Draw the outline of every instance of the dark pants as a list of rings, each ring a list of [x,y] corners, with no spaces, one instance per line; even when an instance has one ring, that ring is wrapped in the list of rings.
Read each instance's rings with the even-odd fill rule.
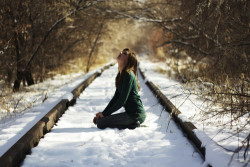
[[[126,112],[122,112],[124,113],[115,114],[104,117],[98,120],[97,125],[97,126],[99,129],[112,128],[124,129],[128,128],[130,129],[134,129],[139,126],[139,125],[136,120],[134,120],[128,116]]]

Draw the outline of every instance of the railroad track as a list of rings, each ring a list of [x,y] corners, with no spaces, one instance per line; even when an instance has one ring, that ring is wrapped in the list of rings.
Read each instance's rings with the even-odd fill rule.
[[[191,122],[182,122],[178,117],[179,112],[166,98],[152,82],[144,81],[143,78],[144,74],[140,72],[139,79],[142,89],[140,93],[147,115],[145,123],[146,127],[141,127],[134,130],[124,130],[110,129],[100,130],[92,123],[92,119],[95,113],[100,111],[105,107],[115,91],[114,82],[114,78],[117,72],[117,65],[113,66],[107,66],[100,71],[94,74],[72,91],[74,97],[70,100],[63,99],[42,119],[27,133],[8,151],[0,158],[0,166],[36,166],[89,166],[93,165],[102,166],[139,166],[143,164],[146,166],[156,165],[161,166],[169,164],[171,167],[174,160],[176,166],[180,166],[191,163],[194,166],[201,166],[204,161],[205,153],[204,148],[201,147],[201,143],[192,131],[195,127]],[[168,112],[176,111],[172,114],[175,122],[171,120]],[[39,139],[44,136],[44,137],[39,143]],[[179,127],[184,130],[182,132]]]

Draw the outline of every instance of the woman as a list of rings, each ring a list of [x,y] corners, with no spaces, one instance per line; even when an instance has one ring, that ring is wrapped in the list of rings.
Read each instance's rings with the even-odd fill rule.
[[[110,128],[127,129],[125,128],[134,129],[139,126],[145,120],[146,116],[140,97],[138,94],[138,90],[140,90],[140,86],[138,81],[137,72],[137,68],[138,62],[136,56],[130,49],[126,48],[119,55],[116,59],[118,63],[118,67],[119,71],[116,77],[116,89],[115,93],[113,97],[103,112],[97,113],[93,120],[94,123],[97,124],[97,128],[104,129],[108,127]],[[124,106],[126,112],[110,115],[118,110]]]

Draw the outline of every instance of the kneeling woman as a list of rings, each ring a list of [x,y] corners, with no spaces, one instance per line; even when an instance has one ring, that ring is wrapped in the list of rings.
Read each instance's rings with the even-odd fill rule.
[[[145,120],[146,116],[140,97],[138,94],[138,90],[140,90],[140,86],[138,82],[137,70],[138,62],[136,56],[130,49],[126,48],[121,52],[117,58],[119,72],[117,74],[115,83],[116,85],[116,89],[115,93],[113,97],[103,112],[97,113],[93,120],[99,129],[104,129],[108,127],[111,128],[126,129],[124,128],[134,129],[139,126]],[[111,114],[118,110],[124,106],[126,112],[115,114]]]

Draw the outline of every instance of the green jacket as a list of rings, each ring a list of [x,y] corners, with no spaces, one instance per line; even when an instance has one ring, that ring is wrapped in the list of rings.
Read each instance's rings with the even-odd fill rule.
[[[129,73],[125,72],[122,75],[122,77],[120,83],[117,88],[113,97],[107,106],[102,113],[105,116],[111,115],[114,112],[118,110],[122,107],[124,107],[126,112],[131,118],[140,122],[140,123],[144,122],[144,121],[146,117],[145,111],[143,107],[142,102],[138,93],[137,83],[136,78],[133,72],[131,70]]]

